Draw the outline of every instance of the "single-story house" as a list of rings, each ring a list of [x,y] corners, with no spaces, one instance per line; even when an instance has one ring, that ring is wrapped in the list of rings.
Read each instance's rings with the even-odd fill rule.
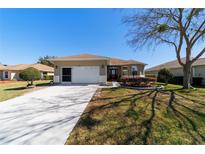
[[[177,77],[178,76],[183,76],[183,70],[182,66],[178,63],[178,60],[175,60],[168,62],[158,65],[154,67],[148,68],[150,69],[145,70],[145,74],[148,75],[155,75],[157,78],[158,72],[159,70],[165,68],[169,69],[173,74],[173,75]],[[205,58],[202,58],[198,59],[194,64],[193,62],[192,69],[192,77],[200,77],[204,80],[202,80],[202,84],[205,84]],[[186,61],[185,60],[185,58],[182,58],[182,62]]]
[[[71,56],[67,56],[58,58],[50,59],[50,60],[54,65],[54,83],[106,83],[108,79],[109,80],[116,80],[122,77],[136,75],[134,76],[139,76],[143,77],[144,75],[144,68],[146,64],[139,62],[135,60],[126,60],[118,59],[107,57],[88,54],[80,54],[82,55]]]
[[[19,74],[21,71],[30,67],[32,67],[40,71],[41,75],[41,79],[43,79],[45,75],[52,76],[54,75],[54,68],[50,67],[46,65],[40,64],[26,64],[10,65],[4,65],[0,64],[0,80],[21,80],[19,76]]]

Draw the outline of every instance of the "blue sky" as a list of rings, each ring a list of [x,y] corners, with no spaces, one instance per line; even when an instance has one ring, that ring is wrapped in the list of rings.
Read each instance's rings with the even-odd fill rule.
[[[51,56],[63,56],[87,53],[107,56],[125,59],[133,59],[144,62],[148,64],[147,68],[167,61],[175,59],[175,54],[172,47],[161,46],[153,50],[146,48],[142,50],[136,51],[127,44],[125,36],[127,32],[127,26],[122,24],[121,18],[130,11],[125,9],[50,9],[0,9],[0,63],[7,64],[12,64],[35,63],[40,56],[50,55]]]

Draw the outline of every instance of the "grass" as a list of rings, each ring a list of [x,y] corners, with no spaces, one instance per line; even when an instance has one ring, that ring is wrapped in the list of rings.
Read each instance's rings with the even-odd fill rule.
[[[205,144],[205,89],[200,88],[189,90],[183,90],[181,86],[168,84],[165,88],[165,90],[161,91],[137,90],[123,88],[101,89],[96,96],[94,96],[67,140],[65,144],[172,144],[176,145],[187,144]]]
[[[30,88],[28,89],[26,88],[27,82],[19,81],[21,82],[12,82],[4,83],[0,83],[0,102],[22,95],[28,92],[36,90],[43,87],[44,86],[48,85],[50,81],[35,81],[34,84],[36,84],[37,87],[35,88]]]

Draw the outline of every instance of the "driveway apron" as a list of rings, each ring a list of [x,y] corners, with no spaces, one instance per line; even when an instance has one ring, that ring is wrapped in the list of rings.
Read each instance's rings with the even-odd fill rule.
[[[73,86],[54,86],[50,87],[26,94],[22,96],[9,100],[0,103],[0,144],[60,144],[64,144],[66,140],[79,118],[82,113],[98,87],[97,85],[89,85],[85,86],[81,85],[77,85]]]

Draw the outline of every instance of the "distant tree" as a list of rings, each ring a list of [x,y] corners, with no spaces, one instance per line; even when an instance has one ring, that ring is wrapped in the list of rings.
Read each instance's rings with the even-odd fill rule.
[[[133,47],[137,48],[145,46],[156,46],[162,44],[166,44],[174,47],[174,50],[176,54],[177,59],[179,63],[183,68],[184,77],[183,80],[183,87],[186,89],[191,88],[191,72],[192,64],[198,59],[205,53],[205,45],[200,48],[202,49],[196,48],[195,53],[197,53],[195,57],[193,57],[193,49],[195,45],[201,43],[199,42],[204,42],[205,30],[205,13],[204,9],[196,8],[190,8],[186,9],[180,8],[179,9],[175,8],[171,9],[170,7],[165,9],[143,9],[139,10],[135,13],[129,16],[124,18],[124,22],[130,26],[130,31],[128,32],[128,36],[129,42]],[[181,61],[181,53],[184,49],[185,46],[185,51],[186,55],[185,57],[185,61]]]
[[[31,67],[29,68],[28,68],[20,72],[19,77],[25,81],[29,82],[28,83],[28,87],[30,85],[33,85],[33,81],[38,80],[41,78],[41,74],[40,73],[37,69]]]
[[[43,64],[51,67],[54,67],[53,63],[52,63],[49,61],[47,60],[50,59],[57,58],[54,56],[47,56],[49,55],[42,57],[39,58],[37,63]]]
[[[163,80],[167,85],[169,81],[173,78],[173,74],[171,73],[169,69],[164,68],[162,69],[158,72],[158,79]]]

